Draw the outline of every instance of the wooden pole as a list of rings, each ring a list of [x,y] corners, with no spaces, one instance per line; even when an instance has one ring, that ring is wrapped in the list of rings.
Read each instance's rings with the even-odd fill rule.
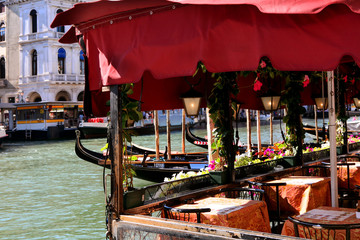
[[[332,207],[338,207],[338,188],[337,167],[337,163],[336,140],[336,124],[335,101],[334,78],[334,71],[328,71],[327,74],[328,84],[328,104],[329,120],[328,129],[330,146],[330,150],[331,182],[331,197]]]
[[[261,126],[260,122],[261,124],[260,119],[260,110],[257,110],[257,136],[258,148],[258,152],[261,152],[261,130],[260,127],[261,129],[260,125]]]
[[[158,111],[154,111],[154,122],[155,138],[155,145],[156,155],[156,159],[160,159],[159,141],[159,126]]]
[[[317,108],[315,104],[314,106],[314,112],[315,128],[316,138],[316,142],[319,143],[319,139],[318,126],[318,121],[317,112]]]
[[[218,156],[217,151],[213,156],[212,151],[212,150],[211,146],[213,142],[212,132],[214,128],[214,126],[213,122],[210,117],[209,110],[209,108],[206,108],[207,127],[207,131],[208,145],[208,160],[210,164],[212,160],[217,158]]]
[[[273,113],[271,110],[270,115],[270,144],[272,147],[273,143]]]
[[[111,156],[113,160],[113,165],[111,174],[112,178],[111,179],[112,183],[111,186],[112,204],[114,208],[115,214],[118,216],[123,213],[123,159],[122,148],[123,150],[122,131],[122,115],[121,111],[122,107],[122,104],[119,92],[119,85],[114,85],[110,87],[110,104],[111,132],[111,136],[112,152]]]
[[[186,128],[185,130],[186,125],[185,127],[186,121],[185,115],[185,111],[183,108],[182,113],[182,152],[185,153],[185,141],[186,137],[185,134]]]
[[[168,160],[171,160],[171,133],[170,116],[170,111],[168,110],[166,110],[166,114],[167,126],[167,144],[168,150],[167,154],[168,156]]]
[[[246,109],[247,126],[247,151],[251,151],[251,143],[252,145],[251,140],[251,121],[250,110],[248,109]]]

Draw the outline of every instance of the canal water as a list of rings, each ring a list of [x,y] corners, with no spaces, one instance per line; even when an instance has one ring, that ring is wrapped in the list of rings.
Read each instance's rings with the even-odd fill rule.
[[[74,152],[75,140],[66,140],[62,141],[6,142],[0,152],[0,239],[95,239],[105,239],[105,207],[102,180],[102,168],[79,159]],[[133,136],[133,142],[139,145],[155,148],[154,136]],[[98,151],[105,145],[107,139],[90,139],[82,141],[87,148]],[[175,132],[171,134],[173,151],[181,151],[181,132]],[[261,127],[263,143],[269,142],[269,127],[265,125]],[[274,141],[280,141],[281,137],[279,125],[274,125]],[[138,179],[134,179],[135,187],[145,186],[153,183]],[[191,152],[204,150],[186,142],[186,150]],[[166,139],[166,134],[160,134],[160,149],[165,149]],[[194,129],[193,134],[203,137],[206,135],[206,129]],[[246,128],[240,128],[240,140],[246,143]],[[256,142],[256,128],[253,128],[253,141]],[[307,141],[312,141],[312,137],[307,136]]]

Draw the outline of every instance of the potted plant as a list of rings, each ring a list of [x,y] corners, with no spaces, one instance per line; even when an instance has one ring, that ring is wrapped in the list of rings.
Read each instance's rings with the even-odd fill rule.
[[[132,132],[126,129],[129,122],[133,121],[135,122],[141,120],[143,116],[139,108],[139,101],[136,101],[130,98],[129,95],[133,94],[133,84],[121,84],[119,92],[120,92],[119,97],[121,98],[122,106],[122,140],[124,148],[121,154],[123,154],[123,159],[124,159],[122,168],[123,172],[123,179],[124,193],[123,197],[124,203],[124,208],[126,209],[139,206],[143,204],[144,200],[144,189],[135,189],[133,186],[133,177],[135,173],[131,166],[130,161],[132,160],[132,156],[127,156],[127,152],[126,150],[127,142],[132,142]],[[101,149],[103,152],[106,151],[104,154],[111,156],[109,146],[112,145],[107,144],[104,148]],[[109,101],[106,103],[109,105]]]
[[[239,90],[236,80],[237,80],[237,72],[227,72],[225,73],[216,73],[212,75],[216,80],[215,84],[208,99],[208,104],[210,116],[214,124],[214,141],[212,145],[213,155],[216,153],[218,157],[212,163],[213,168],[208,173],[215,179],[221,179],[217,183],[222,184],[231,180],[231,172],[227,172],[227,168],[234,169],[235,154],[234,133],[232,124],[234,119],[234,109],[236,109],[236,103],[231,99],[238,94]]]
[[[336,144],[337,154],[339,155],[347,152],[346,147],[346,146],[344,143],[344,134],[346,130],[344,126],[343,120],[338,118],[336,121]]]

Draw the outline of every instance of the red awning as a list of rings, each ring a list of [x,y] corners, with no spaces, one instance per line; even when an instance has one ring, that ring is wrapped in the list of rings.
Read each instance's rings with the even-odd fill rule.
[[[271,60],[273,66],[280,70],[309,71],[314,70],[325,71],[335,69],[344,56],[351,56],[359,65],[360,61],[360,13],[360,1],[347,0],[331,1],[310,0],[294,1],[272,0],[246,1],[226,0],[221,1],[199,0],[174,2],[162,0],[126,0],[124,1],[103,1],[77,4],[71,9],[57,15],[51,26],[55,27],[60,25],[73,24],[84,37],[89,64],[89,84],[91,92],[98,94],[102,86],[129,83],[138,83],[143,78],[144,94],[155,95],[147,100],[143,97],[144,106],[149,106],[149,109],[167,109],[181,107],[180,94],[186,91],[188,87],[182,76],[192,76],[199,61],[203,62],[210,72],[220,72],[256,69],[261,57],[266,56]],[[98,106],[99,112],[93,112],[99,114],[103,107]],[[99,101],[93,101],[94,106],[98,105]]]

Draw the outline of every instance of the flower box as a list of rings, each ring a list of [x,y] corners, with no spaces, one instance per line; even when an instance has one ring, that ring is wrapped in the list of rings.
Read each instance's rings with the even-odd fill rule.
[[[310,152],[308,152],[303,154],[303,159],[304,163],[307,162],[316,161],[320,159],[325,158],[330,156],[330,150],[328,149],[325,149],[316,151]]]
[[[337,155],[345,154],[347,152],[346,145],[340,145],[342,146],[338,146],[336,147]]]
[[[266,173],[274,169],[275,166],[278,165],[278,161],[281,159],[276,159],[274,160],[265,161],[258,163],[252,164],[238,167],[235,169],[236,173],[236,178],[244,178],[250,175],[261,174]]]
[[[356,142],[354,143],[350,143],[348,144],[349,148],[349,151],[353,151],[358,150],[360,149],[360,142]]]
[[[294,156],[283,156],[281,163],[281,165],[282,165],[286,168],[294,167],[296,166],[300,166],[301,164],[301,160]]]
[[[230,182],[229,174],[227,169],[223,171],[209,171],[209,174],[210,176],[217,184],[222,185]]]
[[[143,188],[139,188],[141,189],[136,189],[131,191],[125,192],[124,193],[123,197],[124,209],[128,209],[136,207],[143,205],[145,198],[145,189]]]

